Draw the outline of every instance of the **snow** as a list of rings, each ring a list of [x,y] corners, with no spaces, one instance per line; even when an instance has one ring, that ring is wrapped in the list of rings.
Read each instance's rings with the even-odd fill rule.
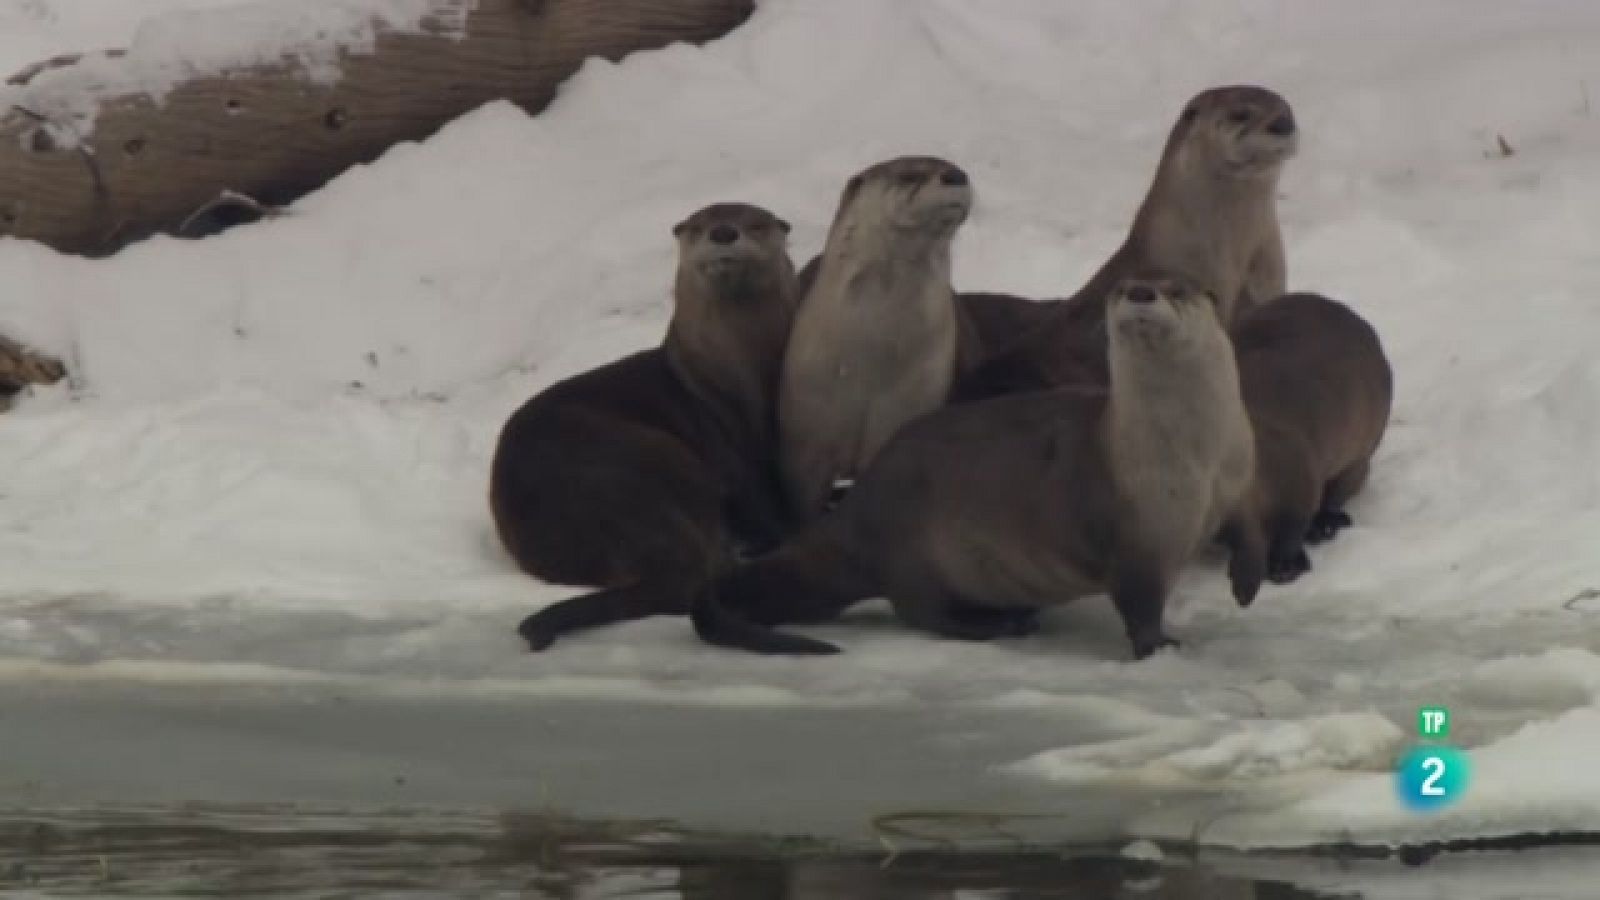
[[[927,711],[959,730],[1000,717],[1031,733],[1031,750],[971,757],[971,777],[1016,785],[1059,809],[1090,788],[1167,798],[1126,807],[1118,836],[1242,848],[1397,842],[1600,828],[1600,774],[1582,753],[1600,738],[1600,373],[1591,344],[1600,332],[1600,124],[1589,98],[1600,89],[1600,5],[1584,0],[1520,4],[1467,0],[1286,5],[1268,0],[1149,4],[1010,0],[1002,14],[963,0],[763,0],[753,20],[724,40],[587,63],[538,118],[496,102],[344,176],[275,218],[196,243],[155,239],[94,262],[0,240],[0,327],[70,361],[74,385],[35,392],[0,422],[0,687],[337,685],[352,696],[404,693],[422,704],[488,696],[531,705],[551,697],[692,707]],[[1292,284],[1347,300],[1378,327],[1398,374],[1395,416],[1350,530],[1313,554],[1314,572],[1238,610],[1213,559],[1185,573],[1169,620],[1181,650],[1132,664],[1114,613],[1098,598],[1051,613],[1041,636],[977,647],[937,641],[901,629],[878,601],[816,631],[848,651],[830,660],[765,660],[701,646],[681,619],[643,621],[566,639],[541,656],[523,654],[512,627],[527,612],[571,593],[520,576],[493,539],[485,502],[487,462],[503,418],[545,384],[659,340],[667,311],[672,223],[704,203],[740,198],[788,217],[797,261],[817,251],[846,176],[898,152],[940,153],[972,172],[979,206],[956,243],[958,285],[1054,297],[1073,290],[1121,239],[1176,110],[1197,89],[1239,81],[1267,84],[1291,98],[1305,134],[1281,196]],[[117,3],[0,0],[0,69],[160,30],[210,3],[148,3],[149,25]],[[1424,817],[1395,798],[1390,765],[1413,740],[1417,706],[1449,705],[1454,743],[1472,754],[1474,779],[1460,803]],[[247,44],[217,27],[218,47],[233,55]]]

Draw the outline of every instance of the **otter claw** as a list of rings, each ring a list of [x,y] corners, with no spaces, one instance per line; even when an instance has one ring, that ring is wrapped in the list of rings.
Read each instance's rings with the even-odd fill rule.
[[[1149,657],[1159,650],[1170,647],[1177,648],[1181,646],[1180,642],[1162,633],[1158,633],[1154,638],[1139,638],[1133,640],[1133,655],[1136,660],[1142,660]]]
[[[1302,575],[1311,570],[1312,566],[1308,555],[1302,548],[1298,553],[1287,558],[1275,558],[1269,560],[1267,575],[1267,579],[1273,583],[1281,585],[1290,583],[1298,579]]]
[[[1323,510],[1315,513],[1306,533],[1305,540],[1310,543],[1320,543],[1333,539],[1343,528],[1350,527],[1353,523],[1351,518],[1346,512]]]

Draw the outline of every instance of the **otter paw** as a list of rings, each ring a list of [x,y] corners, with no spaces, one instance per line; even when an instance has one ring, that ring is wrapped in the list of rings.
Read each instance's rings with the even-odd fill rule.
[[[1321,510],[1314,515],[1305,535],[1305,540],[1310,543],[1319,543],[1331,540],[1343,529],[1351,526],[1353,522],[1350,516],[1342,511]]]
[[[1031,636],[1039,631],[1040,625],[1038,609],[1022,609],[1014,611],[1007,611],[997,617],[1005,630],[1006,636],[1021,637]]]
[[[1180,642],[1162,632],[1158,632],[1154,635],[1131,638],[1134,660],[1142,660],[1147,658],[1163,648],[1177,648],[1181,646]]]
[[[1298,579],[1302,575],[1311,570],[1312,566],[1308,555],[1303,548],[1295,554],[1285,557],[1277,557],[1269,559],[1268,566],[1267,579],[1273,583],[1281,585],[1290,583]]]

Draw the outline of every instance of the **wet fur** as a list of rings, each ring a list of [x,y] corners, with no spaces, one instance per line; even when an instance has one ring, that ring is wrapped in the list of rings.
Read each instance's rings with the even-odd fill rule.
[[[776,477],[776,425],[773,404],[781,356],[795,308],[794,271],[786,250],[787,225],[764,210],[740,204],[717,204],[700,211],[676,227],[680,250],[673,317],[662,345],[558,382],[526,402],[503,426],[491,468],[489,501],[500,540],[524,571],[544,581],[602,589],[558,602],[525,619],[519,630],[531,648],[538,651],[569,631],[653,615],[687,613],[686,597],[734,562],[738,552],[765,550],[781,541],[792,525]],[[733,226],[741,234],[734,246],[717,245],[707,237],[718,226]],[[712,256],[734,256],[723,274],[712,274]]]
[[[1166,594],[1179,567],[1219,527],[1235,550],[1230,568],[1236,596],[1242,604],[1252,600],[1263,576],[1264,548],[1252,517],[1241,514],[1253,467],[1254,442],[1241,399],[1232,348],[1207,298],[1178,294],[1167,321],[1181,338],[1141,349],[1139,334],[1119,334],[1112,343],[1110,388],[1067,387],[948,407],[909,424],[886,446],[835,511],[771,555],[725,574],[697,598],[693,615],[698,633],[709,642],[764,653],[835,653],[833,645],[771,630],[772,625],[827,620],[867,596],[886,595],[906,624],[947,637],[978,640],[1029,632],[1039,609],[1109,589],[1137,658],[1171,642],[1161,627]]]

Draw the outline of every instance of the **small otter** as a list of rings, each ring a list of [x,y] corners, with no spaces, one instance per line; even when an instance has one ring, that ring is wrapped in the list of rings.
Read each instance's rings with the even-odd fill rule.
[[[906,156],[879,163],[852,177],[843,191],[818,266],[801,279],[806,288],[785,355],[778,403],[782,472],[792,508],[803,521],[826,511],[840,484],[849,482],[903,424],[945,403],[957,370],[963,327],[950,283],[951,241],[970,210],[973,193],[966,173],[951,163],[931,157]]]
[[[492,465],[488,498],[501,542],[526,572],[545,581],[603,588],[550,606],[525,619],[519,630],[533,650],[542,650],[564,632],[652,615],[688,612],[685,596],[734,559],[737,542],[756,549],[774,546],[791,527],[776,476],[776,426],[773,403],[783,350],[796,306],[793,266],[787,252],[788,224],[762,208],[721,202],[701,209],[673,228],[680,248],[672,318],[663,344],[556,383],[526,402],[504,425]]]
[[[708,642],[766,653],[835,653],[833,645],[768,630],[777,623],[826,620],[861,599],[885,594],[905,623],[940,635],[977,640],[1028,632],[1036,626],[1037,609],[1108,589],[1138,659],[1172,642],[1161,626],[1166,594],[1178,569],[1218,529],[1233,550],[1229,576],[1238,602],[1251,603],[1263,579],[1265,547],[1255,519],[1244,505],[1254,466],[1254,440],[1241,396],[1232,345],[1218,318],[1215,299],[1180,279],[1148,274],[1122,280],[1108,301],[1110,383],[1106,388],[1073,386],[945,407],[910,424],[889,442],[834,511],[772,554],[727,572],[697,597],[692,611],[697,632]]]
[[[1330,539],[1351,521],[1343,506],[1365,484],[1371,460],[1384,434],[1392,405],[1393,375],[1377,334],[1368,322],[1346,306],[1319,294],[1291,293],[1260,306],[1243,317],[1233,334],[1243,394],[1257,437],[1257,472],[1253,501],[1268,544],[1268,579],[1276,583],[1290,582],[1312,567],[1303,545]]]
[[[1191,99],[1170,131],[1157,171],[1124,242],[1079,292],[1065,301],[1053,302],[1041,322],[989,356],[958,384],[952,399],[963,401],[1028,389],[1105,378],[1104,300],[1113,285],[1130,272],[1153,268],[1185,275],[1218,298],[1222,323],[1231,328],[1243,311],[1281,295],[1286,289],[1285,255],[1276,212],[1276,190],[1283,165],[1298,149],[1298,131],[1291,107],[1280,95],[1259,86],[1230,86],[1205,90]]]

